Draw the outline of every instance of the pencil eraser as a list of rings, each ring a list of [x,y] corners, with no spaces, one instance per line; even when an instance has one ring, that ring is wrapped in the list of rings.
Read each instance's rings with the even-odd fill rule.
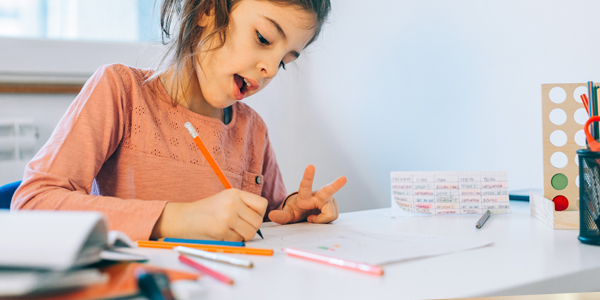
[[[195,138],[199,135],[193,126],[190,122],[186,122],[184,125],[184,126],[192,136],[194,138]]]

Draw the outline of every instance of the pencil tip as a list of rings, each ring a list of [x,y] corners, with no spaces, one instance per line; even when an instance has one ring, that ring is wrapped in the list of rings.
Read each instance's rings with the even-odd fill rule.
[[[260,228],[257,232],[258,236],[259,235],[263,240],[264,238],[260,230]]]

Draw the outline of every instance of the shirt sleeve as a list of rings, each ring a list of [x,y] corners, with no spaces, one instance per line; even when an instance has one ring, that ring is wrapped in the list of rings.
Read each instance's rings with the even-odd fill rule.
[[[269,202],[265,215],[264,220],[269,222],[268,213],[272,210],[277,209],[281,204],[287,194],[286,188],[277,162],[274,150],[270,142],[267,131],[263,164],[263,174],[264,182],[262,192],[262,196],[266,198]]]
[[[57,126],[47,142],[27,166],[22,183],[13,197],[10,210],[36,209],[41,210],[64,210],[97,211],[104,213],[108,221],[110,229],[123,231],[133,240],[148,240],[153,228],[163,211],[166,201],[154,201],[130,199],[122,199],[114,197],[91,195],[95,178],[105,161],[115,152],[123,135],[125,119],[125,102],[130,95],[124,87],[122,79],[115,65],[108,65],[101,68],[88,80]]]

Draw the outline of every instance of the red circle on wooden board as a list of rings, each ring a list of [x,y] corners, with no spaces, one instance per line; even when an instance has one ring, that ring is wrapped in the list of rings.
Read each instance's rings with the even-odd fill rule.
[[[569,203],[568,199],[565,196],[559,195],[555,197],[554,197],[553,201],[555,205],[555,211],[562,211],[566,210],[569,204]]]

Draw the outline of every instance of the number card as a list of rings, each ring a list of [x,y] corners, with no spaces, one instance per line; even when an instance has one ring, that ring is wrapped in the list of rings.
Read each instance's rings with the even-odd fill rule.
[[[507,172],[503,171],[459,172],[435,172],[418,171],[414,172],[391,172],[391,202],[393,210],[402,210],[410,212],[432,214],[481,214],[489,210],[494,214],[505,213],[510,213]]]

